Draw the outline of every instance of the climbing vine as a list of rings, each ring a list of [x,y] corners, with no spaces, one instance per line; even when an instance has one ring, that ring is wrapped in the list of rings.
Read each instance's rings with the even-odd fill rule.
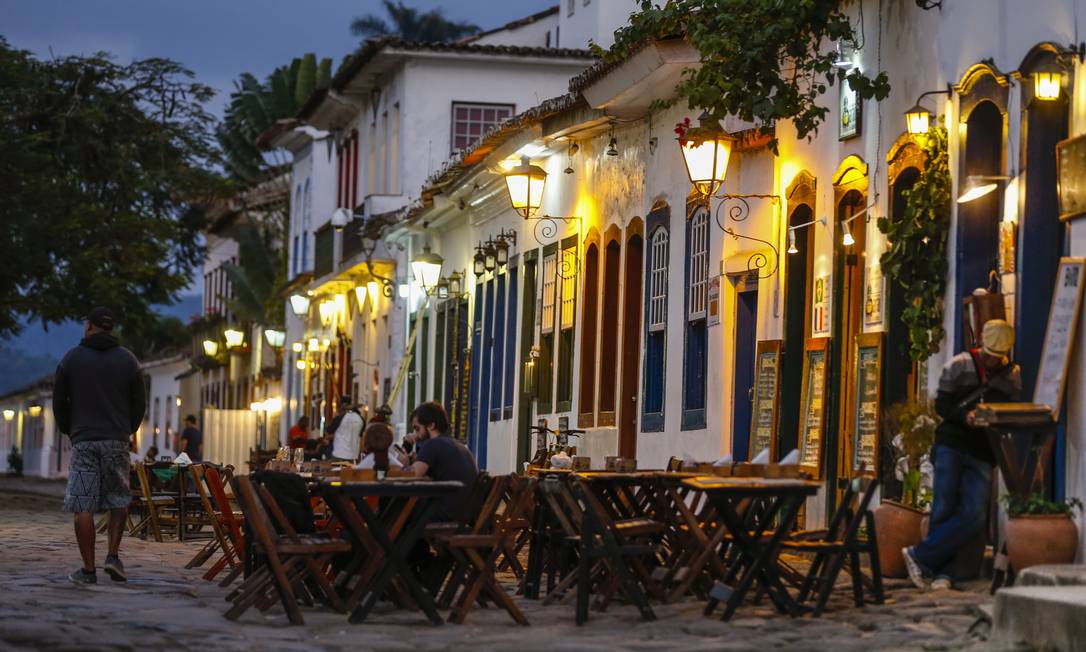
[[[640,11],[631,15],[629,23],[615,32],[615,44],[607,51],[592,43],[593,52],[610,64],[625,59],[648,43],[665,38],[683,38],[700,53],[702,66],[685,70],[674,100],[658,104],[669,105],[684,97],[691,109],[703,114],[702,124],[718,129],[729,114],[767,129],[781,120],[791,120],[800,138],[811,138],[830,110],[817,102],[835,83],[849,83],[861,99],[884,99],[890,89],[886,73],[881,71],[872,79],[857,68],[846,69],[833,66],[838,56],[833,44],[844,44],[848,50],[863,47],[862,6],[858,26],[854,26],[843,8],[852,2],[837,0],[667,0],[661,7],[652,0],[640,0]],[[770,146],[776,151],[775,137]]]
[[[945,333],[943,326],[943,298],[946,287],[947,269],[947,252],[951,199],[951,180],[948,160],[947,131],[943,126],[933,127],[925,139],[923,147],[927,163],[912,188],[903,193],[906,199],[904,215],[900,219],[878,218],[878,229],[887,236],[889,247],[879,260],[885,275],[904,288],[906,305],[901,317],[908,329],[911,359],[922,362],[937,351]]]

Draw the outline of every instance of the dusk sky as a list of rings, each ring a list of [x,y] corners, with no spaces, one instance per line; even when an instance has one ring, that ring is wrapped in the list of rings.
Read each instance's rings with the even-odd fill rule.
[[[221,91],[215,105],[218,113],[238,74],[247,71],[261,78],[280,65],[305,52],[331,57],[337,65],[359,42],[348,30],[352,18],[370,13],[385,16],[379,0],[216,0],[187,0],[183,2],[156,0],[0,0],[0,34],[15,46],[43,55],[88,54],[101,50],[115,54],[120,61],[157,56],[178,60],[194,71],[199,80]],[[408,0],[404,4],[426,10],[441,6],[449,19],[469,21],[487,29],[536,12],[556,3],[552,0],[471,0],[467,2]]]

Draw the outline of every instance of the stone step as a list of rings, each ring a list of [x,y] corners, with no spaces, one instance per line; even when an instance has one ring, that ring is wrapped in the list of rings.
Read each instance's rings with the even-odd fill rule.
[[[1086,639],[1086,586],[1019,586],[998,590],[995,596],[992,636],[993,643],[1011,644],[1024,643],[1031,648],[1064,652],[1079,650]]]

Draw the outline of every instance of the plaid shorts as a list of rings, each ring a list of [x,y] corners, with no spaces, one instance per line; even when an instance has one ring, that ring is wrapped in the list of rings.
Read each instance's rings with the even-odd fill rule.
[[[129,445],[126,441],[110,440],[76,442],[72,446],[67,487],[63,507],[65,512],[96,512],[127,507],[131,499],[129,484],[130,462]]]

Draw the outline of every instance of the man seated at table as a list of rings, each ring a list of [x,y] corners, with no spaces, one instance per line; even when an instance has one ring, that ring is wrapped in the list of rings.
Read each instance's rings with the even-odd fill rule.
[[[352,401],[350,395],[343,395],[340,400],[337,414],[325,431],[333,433],[333,459],[344,461],[357,462],[359,458],[362,432],[365,427],[365,422],[360,413],[352,407]]]
[[[461,490],[442,499],[430,521],[436,522],[457,520],[459,506],[470,491],[479,473],[475,457],[469,449],[450,435],[448,417],[443,407],[438,402],[425,402],[416,407],[411,416],[411,423],[415,437],[416,459],[409,469],[416,477],[427,476],[436,481],[459,481],[464,485]]]

